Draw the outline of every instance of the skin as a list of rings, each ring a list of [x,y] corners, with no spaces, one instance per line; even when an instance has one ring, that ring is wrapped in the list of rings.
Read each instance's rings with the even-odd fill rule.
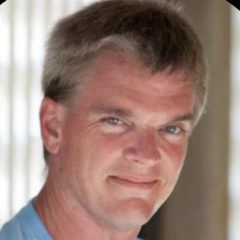
[[[135,239],[142,225],[146,223],[172,192],[181,171],[186,153],[189,136],[193,128],[192,115],[194,104],[194,91],[190,81],[183,73],[179,72],[170,73],[167,69],[159,73],[152,75],[141,66],[136,60],[111,53],[103,53],[95,60],[87,83],[76,99],[76,103],[73,109],[68,109],[48,98],[43,99],[40,113],[42,137],[45,145],[51,156],[47,181],[41,192],[34,203],[36,209],[48,230],[55,239],[87,239],[91,240],[100,239],[106,240]]]

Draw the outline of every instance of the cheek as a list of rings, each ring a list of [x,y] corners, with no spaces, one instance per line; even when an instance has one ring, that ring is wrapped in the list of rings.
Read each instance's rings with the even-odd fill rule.
[[[121,154],[121,148],[122,150],[120,138],[118,139],[114,137],[108,136],[103,135],[105,134],[98,134],[100,135],[91,138],[90,146],[94,146],[90,150],[91,154],[91,158],[96,159],[97,159],[96,164],[99,166],[103,165],[108,166],[115,163],[116,159],[118,159]]]
[[[187,139],[186,141],[176,144],[172,145],[168,145],[166,152],[167,151],[166,155],[167,153],[169,160],[171,163],[174,169],[178,171],[179,170],[180,170],[182,166],[186,155],[187,147]]]
[[[178,144],[176,145],[170,145],[166,150],[167,158],[167,164],[165,164],[166,168],[165,169],[165,173],[166,183],[165,188],[168,196],[170,194],[175,186],[177,181],[179,177],[179,175],[182,169],[186,153],[187,145],[188,144]]]
[[[116,138],[110,137],[103,134],[96,130],[97,131],[90,131],[86,133],[77,136],[72,139],[71,140],[73,146],[70,153],[74,157],[75,161],[81,161],[81,168],[85,168],[85,172],[95,172],[102,170],[103,168],[108,169],[113,161],[118,158],[121,148],[119,142]]]

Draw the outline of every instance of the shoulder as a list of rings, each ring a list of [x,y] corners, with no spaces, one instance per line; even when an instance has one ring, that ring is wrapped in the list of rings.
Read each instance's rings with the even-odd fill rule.
[[[0,240],[22,240],[24,239],[23,236],[21,225],[16,215],[13,219],[3,225],[2,229],[0,231]]]
[[[43,240],[52,240],[51,236],[49,235],[40,219],[33,206],[32,202],[29,202],[25,207],[21,209],[19,213],[12,219],[4,225],[0,231],[0,240],[30,240],[34,239]]]

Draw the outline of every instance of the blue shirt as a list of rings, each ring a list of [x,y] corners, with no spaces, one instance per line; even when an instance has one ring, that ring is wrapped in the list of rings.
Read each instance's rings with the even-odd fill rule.
[[[49,233],[48,233],[39,217],[32,204],[32,202],[29,202],[27,206],[26,206],[11,220],[4,225],[0,231],[0,240],[53,240],[53,239]],[[141,239],[137,239],[135,240],[139,240]]]
[[[53,239],[47,231],[44,226],[34,208],[31,201],[29,204],[22,209],[14,218],[5,224],[2,228],[0,232],[0,240],[53,240]]]

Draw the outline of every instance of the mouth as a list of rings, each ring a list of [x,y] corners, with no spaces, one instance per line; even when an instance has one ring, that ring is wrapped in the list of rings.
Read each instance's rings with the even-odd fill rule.
[[[133,177],[111,176],[110,179],[115,183],[119,185],[120,185],[131,188],[136,188],[140,189],[149,190],[153,188],[158,182],[158,180],[154,179],[146,179],[138,177]]]

